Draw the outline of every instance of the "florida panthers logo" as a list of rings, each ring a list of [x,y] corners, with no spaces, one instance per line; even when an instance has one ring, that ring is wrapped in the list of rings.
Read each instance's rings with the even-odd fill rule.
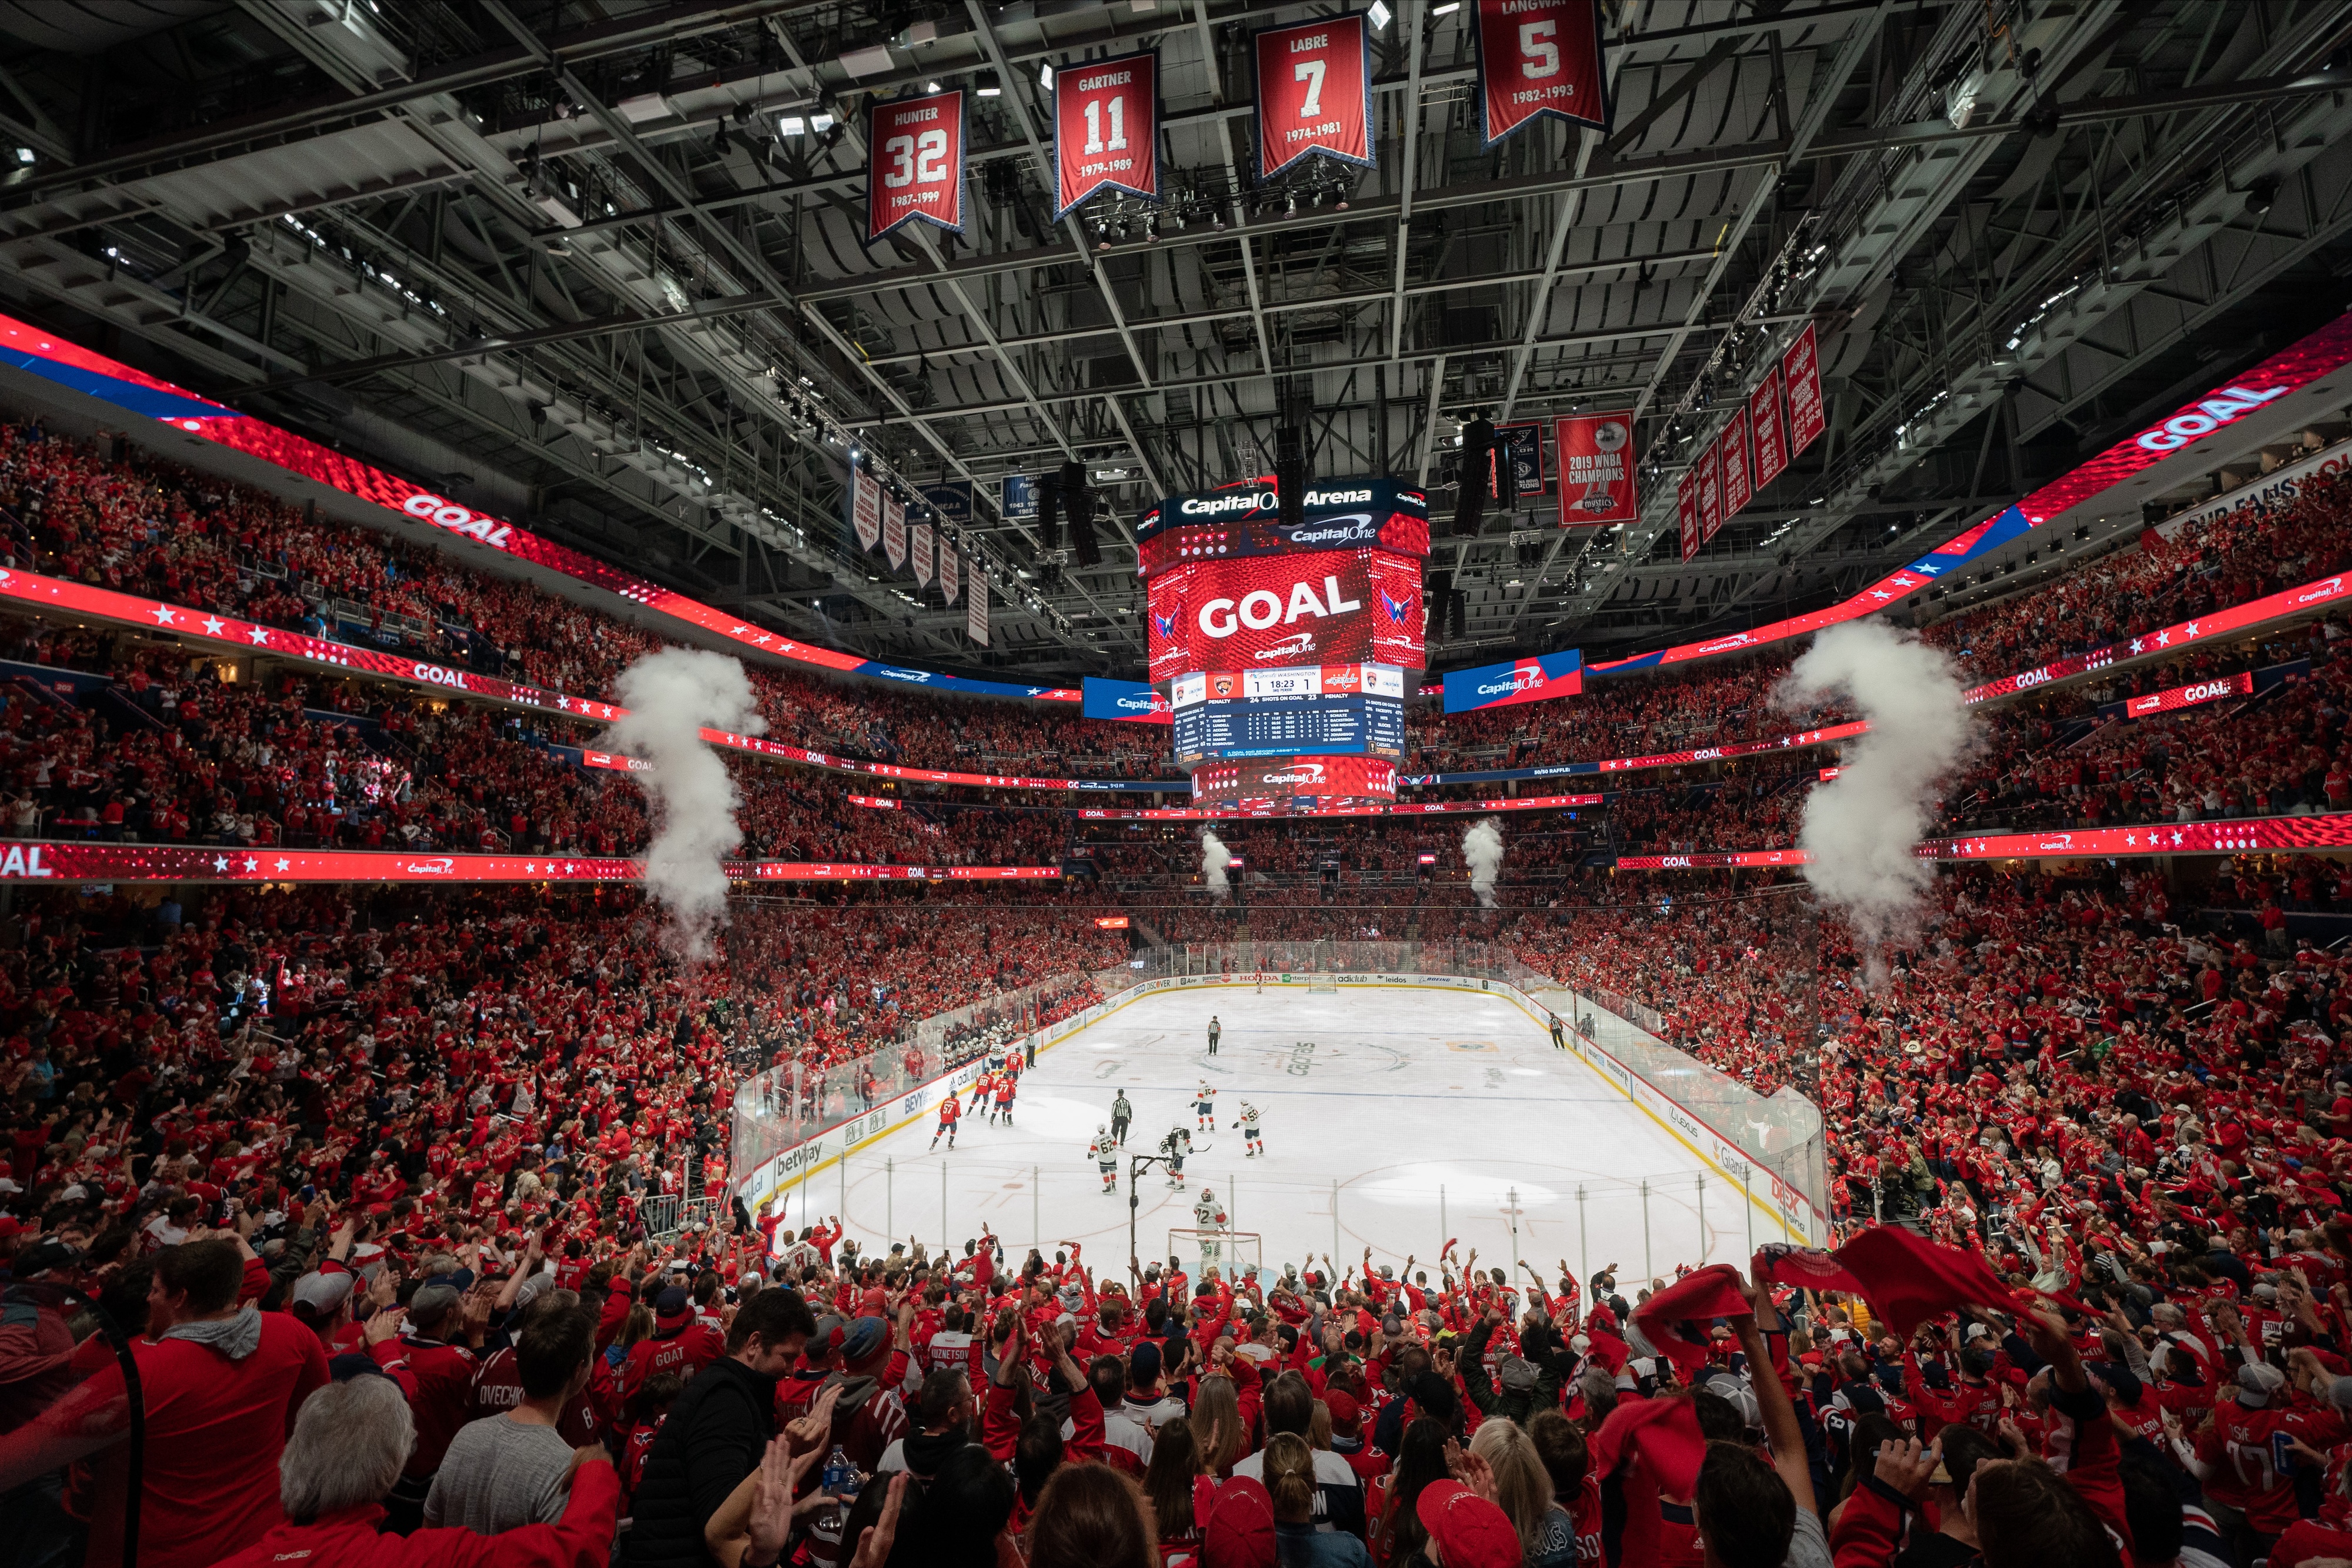
[[[1402,627],[1409,625],[1408,615],[1412,604],[1411,599],[1400,599],[1390,594],[1382,588],[1378,594],[1383,610],[1392,625]]]

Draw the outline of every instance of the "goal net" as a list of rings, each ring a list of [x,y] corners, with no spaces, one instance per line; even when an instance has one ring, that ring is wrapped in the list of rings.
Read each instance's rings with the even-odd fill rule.
[[[1194,1228],[1171,1228],[1165,1256],[1174,1258],[1196,1283],[1205,1278],[1207,1269],[1214,1266],[1224,1279],[1257,1279],[1263,1271],[1262,1239],[1260,1233]]]
[[[1327,974],[1309,975],[1307,988],[1309,994],[1322,993],[1328,994],[1337,994],[1339,988],[1332,977]]]

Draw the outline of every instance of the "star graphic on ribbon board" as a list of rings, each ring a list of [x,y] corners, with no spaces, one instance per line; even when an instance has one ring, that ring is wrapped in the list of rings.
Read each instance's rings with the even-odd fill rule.
[[[176,614],[169,605],[160,605],[151,612],[159,625],[168,625],[173,623]]]
[[[217,616],[207,616],[202,623],[205,630],[208,634],[218,635],[224,631],[224,622]]]

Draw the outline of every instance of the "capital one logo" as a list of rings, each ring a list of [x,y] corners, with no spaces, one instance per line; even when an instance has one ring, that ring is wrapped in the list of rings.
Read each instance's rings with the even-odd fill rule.
[[[1538,664],[1526,664],[1516,667],[1507,679],[1502,682],[1484,685],[1477,687],[1477,695],[1484,696],[1512,695],[1542,685],[1546,678]]]
[[[2158,427],[2138,434],[2136,444],[2147,451],[2162,453],[2176,450],[2233,422],[2290,391],[2283,385],[2259,391],[2227,385],[2200,401],[2193,410],[2172,416]]]
[[[1322,763],[1302,763],[1282,772],[1269,773],[1263,776],[1260,781],[1265,784],[1284,784],[1319,785],[1325,782],[1326,769]]]
[[[1237,601],[1229,598],[1212,599],[1202,605],[1196,621],[1200,631],[1210,638],[1222,639],[1233,636],[1243,627],[1258,632],[1309,617],[1318,619],[1363,608],[1361,601],[1346,599],[1334,574],[1324,577],[1325,596],[1318,597],[1313,584],[1303,580],[1293,584],[1286,607],[1282,598],[1268,589],[1253,590]]]

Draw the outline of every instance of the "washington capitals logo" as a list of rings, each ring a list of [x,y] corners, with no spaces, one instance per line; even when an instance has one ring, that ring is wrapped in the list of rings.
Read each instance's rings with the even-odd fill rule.
[[[1155,636],[1161,640],[1171,640],[1175,638],[1179,612],[1172,612],[1164,615],[1155,612],[1150,614]]]
[[[1408,616],[1412,601],[1409,599],[1400,599],[1391,595],[1383,589],[1380,589],[1379,595],[1381,605],[1392,625],[1402,627],[1409,624]]]

